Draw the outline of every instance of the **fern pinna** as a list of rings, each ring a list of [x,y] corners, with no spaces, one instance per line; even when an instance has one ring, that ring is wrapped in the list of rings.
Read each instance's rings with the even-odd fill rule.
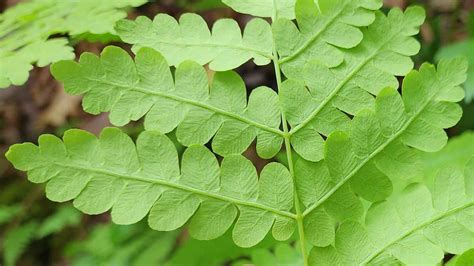
[[[161,13],[152,20],[144,17],[118,22],[115,30],[124,41],[133,44],[134,59],[119,47],[106,47],[100,56],[84,52],[78,61],[63,61],[53,64],[51,71],[69,94],[84,95],[83,109],[92,114],[110,112],[110,121],[118,127],[144,117],[145,130],[135,142],[118,128],[106,128],[98,137],[81,130],[67,130],[62,140],[52,135],[41,135],[38,146],[28,143],[13,145],[6,155],[17,169],[28,172],[29,181],[46,184],[46,197],[59,202],[74,200],[75,207],[88,214],[98,214],[111,210],[112,220],[119,224],[133,224],[147,216],[150,228],[168,232],[187,224],[191,235],[198,239],[215,239],[231,229],[234,242],[241,247],[255,246],[270,232],[276,240],[285,241],[296,233],[304,264],[325,265],[404,263],[439,263],[445,253],[459,254],[474,246],[474,230],[472,220],[474,209],[473,172],[474,162],[440,172],[431,183],[419,174],[419,153],[439,151],[446,143],[447,136],[443,129],[454,126],[461,117],[461,108],[456,103],[465,96],[460,85],[464,82],[467,63],[461,59],[441,60],[437,66],[426,64],[414,71],[411,58],[421,47],[414,37],[425,17],[423,8],[391,9],[387,15],[378,10],[382,5],[382,0],[303,0],[243,1],[223,0],[236,11],[262,17],[271,17],[271,25],[263,18],[253,18],[242,31],[232,19],[218,20],[210,30],[202,18],[194,14],[185,14],[178,20]],[[246,89],[242,78],[231,70],[252,59],[258,65],[274,64],[277,88],[259,87],[252,90],[247,100]],[[241,154],[255,141],[258,156],[269,160],[281,151],[285,151],[287,166],[277,162],[268,163],[258,175],[252,163]],[[173,143],[165,134],[176,131],[177,141],[187,147],[180,159]],[[216,72],[211,81],[203,68],[206,64]],[[397,76],[405,76],[399,93]],[[450,226],[450,236],[442,230]],[[220,163],[215,154],[224,157]]]

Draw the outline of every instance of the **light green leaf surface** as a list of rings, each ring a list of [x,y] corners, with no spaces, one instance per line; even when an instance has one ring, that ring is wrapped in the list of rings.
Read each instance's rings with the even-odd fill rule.
[[[252,59],[258,65],[267,65],[272,58],[272,38],[270,25],[262,19],[252,19],[246,26],[242,34],[241,30],[237,22],[231,19],[222,19],[215,22],[211,32],[203,18],[198,15],[189,13],[181,16],[179,22],[167,14],[159,14],[152,20],[142,16],[133,21],[129,20],[123,20],[117,23],[116,30],[123,41],[134,45],[134,51],[138,51],[142,47],[148,47],[153,48],[163,54],[170,66],[177,66],[187,60],[192,60],[202,65],[209,63],[210,69],[218,71],[224,71],[233,69]]]
[[[469,168],[474,165],[474,158],[464,167],[445,168],[436,176],[434,188],[430,190],[422,184],[418,183],[411,184],[400,193],[386,201],[375,203],[369,208],[364,224],[349,221],[341,224],[337,231],[334,245],[322,248],[314,248],[311,253],[311,264],[316,265],[328,264],[328,257],[333,263],[353,265],[357,264],[380,265],[383,260],[386,264],[388,260],[404,264],[428,264],[433,265],[441,262],[445,252],[453,254],[461,254],[474,246],[474,228],[471,223],[474,213],[474,194],[468,194],[466,183],[467,179],[472,179]]]
[[[12,146],[6,157],[18,168],[28,172],[29,180],[36,183],[46,183],[46,194],[49,199],[60,202],[74,200],[74,206],[86,214],[99,214],[111,209],[112,221],[121,224],[130,224],[138,222],[149,213],[148,221],[151,228],[162,231],[176,230],[190,220],[190,234],[199,239],[213,239],[225,233],[232,224],[236,221],[233,231],[233,239],[239,246],[250,247],[261,241],[271,229],[275,219],[286,218],[294,219],[294,214],[289,212],[293,205],[293,186],[290,175],[285,167],[277,163],[271,163],[264,168],[258,181],[254,168],[248,160],[239,155],[233,155],[225,159],[235,161],[248,170],[230,172],[228,168],[236,166],[224,162],[220,168],[215,157],[206,147],[192,145],[184,152],[180,169],[178,163],[178,155],[171,141],[165,136],[157,132],[145,131],[138,138],[135,145],[130,138],[118,129],[108,128],[103,131],[99,139],[84,131],[72,130],[66,132],[62,141],[51,135],[43,135],[39,141],[39,147],[29,143]],[[227,194],[226,190],[235,188],[236,184],[244,187],[248,193],[238,190],[236,194]],[[155,148],[160,148],[161,152],[157,153],[151,158],[148,153]],[[239,184],[245,177],[248,183]],[[274,234],[281,235],[280,232],[273,230]],[[249,184],[259,184],[250,188]]]
[[[90,0],[72,1],[50,0],[34,0],[18,4],[8,9],[0,15],[0,88],[5,88],[11,85],[23,85],[28,78],[28,73],[35,64],[41,68],[51,63],[61,60],[74,58],[73,49],[66,38],[49,38],[56,34],[68,34],[74,36],[87,33],[96,35],[105,34],[115,34],[113,27],[116,21],[126,17],[126,8],[139,6],[147,2],[146,0],[114,0],[98,1]]]

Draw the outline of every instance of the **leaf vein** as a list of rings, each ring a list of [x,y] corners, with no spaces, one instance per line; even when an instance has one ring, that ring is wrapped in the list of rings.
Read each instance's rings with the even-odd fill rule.
[[[271,212],[279,215],[294,219],[296,219],[296,215],[290,212],[278,210],[269,206],[264,205],[257,202],[251,202],[233,198],[218,194],[200,190],[195,188],[180,184],[168,182],[164,180],[156,178],[151,178],[134,175],[127,175],[106,170],[89,167],[80,166],[61,163],[55,162],[54,164],[58,166],[75,170],[79,170],[97,173],[123,179],[135,181],[139,181],[163,186],[189,192],[203,196],[232,203],[238,205],[248,206]]]
[[[205,109],[219,114],[225,116],[232,118],[246,124],[251,125],[262,130],[270,132],[278,135],[283,137],[285,133],[278,129],[269,127],[269,126],[262,124],[237,114],[232,113],[216,107],[200,102],[190,99],[157,91],[153,91],[148,89],[136,86],[125,85],[103,80],[88,78],[88,80],[99,82],[105,84],[128,89],[143,93],[144,94],[152,95],[169,99],[179,102],[184,103]]]

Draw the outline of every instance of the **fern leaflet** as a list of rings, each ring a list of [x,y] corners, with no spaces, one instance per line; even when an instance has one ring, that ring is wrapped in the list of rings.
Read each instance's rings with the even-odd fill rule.
[[[135,146],[129,137],[117,129],[110,128],[103,131],[99,140],[85,131],[75,130],[67,131],[64,137],[64,143],[52,135],[43,135],[39,141],[39,147],[27,143],[13,148],[6,156],[20,169],[28,171],[30,181],[37,183],[47,182],[46,194],[51,200],[61,202],[73,199],[75,207],[87,214],[100,214],[112,208],[112,220],[119,224],[129,224],[138,222],[149,213],[149,224],[154,229],[164,231],[174,230],[180,227],[193,216],[190,226],[190,234],[198,239],[213,239],[223,234],[232,224],[239,210],[240,214],[233,231],[234,241],[241,246],[252,246],[261,241],[272,227],[274,237],[284,240],[291,236],[294,225],[292,221],[294,215],[289,211],[293,205],[293,190],[291,177],[285,167],[275,162],[266,166],[257,181],[256,170],[248,160],[239,155],[228,156],[220,168],[215,157],[207,148],[200,146],[191,146],[184,152],[180,169],[178,163],[178,156],[174,145],[167,137],[152,131],[147,131],[141,134]],[[120,143],[119,151],[115,146]],[[237,179],[235,173],[240,175]]]

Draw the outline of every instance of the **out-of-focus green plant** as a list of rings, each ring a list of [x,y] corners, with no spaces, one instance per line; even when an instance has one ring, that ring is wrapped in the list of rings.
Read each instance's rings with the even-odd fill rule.
[[[467,79],[464,86],[466,93],[465,99],[466,103],[470,103],[474,98],[474,10],[470,14],[468,22],[466,26],[469,34],[467,39],[454,43],[446,45],[437,51],[435,58],[438,61],[444,58],[453,58],[463,56],[467,58],[469,66],[467,73]]]
[[[148,0],[83,0],[77,1],[65,0],[33,0],[20,3],[8,9],[0,15],[0,88],[5,88],[11,85],[22,85],[28,78],[28,73],[33,67],[33,63],[41,67],[60,60],[74,58],[74,53],[66,37],[55,38],[50,37],[57,34],[69,35],[75,38],[88,38],[92,40],[107,40],[115,34],[114,26],[117,21],[127,16],[125,10],[129,7],[134,7],[144,4]]]
[[[2,251],[3,262],[6,266],[15,265],[18,259],[32,241],[44,238],[60,231],[64,228],[70,226],[77,226],[79,223],[82,215],[70,205],[66,205],[59,208],[53,213],[45,218],[41,219],[28,216],[28,210],[26,210],[19,204],[6,206],[4,205],[0,206],[0,225],[7,224],[6,228],[0,231],[2,232],[1,243],[3,243],[0,247]],[[25,221],[21,221],[23,217],[24,216]],[[10,227],[7,223],[11,223]]]
[[[129,226],[120,226],[112,224],[102,224],[95,226],[91,233],[86,239],[78,241],[73,241],[66,247],[65,252],[66,257],[71,261],[73,266],[104,265],[118,266],[125,265],[137,266],[146,265],[161,265],[173,248],[176,240],[176,233],[165,233],[149,230],[143,222],[138,224]]]
[[[186,231],[180,232],[157,232],[149,229],[144,222],[138,224],[123,226],[112,224],[102,224],[95,227],[86,239],[71,243],[65,250],[66,257],[70,260],[73,266],[102,265],[112,265],[116,266],[125,265],[139,266],[144,265],[185,266],[197,266],[204,265],[208,266],[253,264],[257,266],[274,265],[290,265],[301,264],[301,255],[294,244],[280,243],[268,237],[256,246],[251,248],[242,248],[235,245],[232,240],[230,232],[214,240],[206,241],[197,240],[188,237]]]

